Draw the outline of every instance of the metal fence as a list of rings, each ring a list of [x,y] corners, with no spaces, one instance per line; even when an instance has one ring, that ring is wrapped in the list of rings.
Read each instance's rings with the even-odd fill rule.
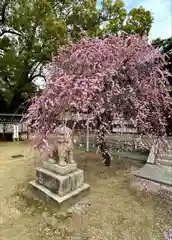
[[[11,114],[5,113],[7,114],[0,114],[0,138],[5,139],[6,139],[7,136],[13,136],[13,138],[19,138],[20,135],[20,139],[26,139],[27,137],[27,129],[28,131],[26,124],[21,124],[20,122],[23,115],[19,114]],[[17,129],[17,133],[16,131]],[[18,134],[15,134],[16,133]]]
[[[113,133],[105,139],[108,144],[111,152],[120,152],[118,151],[125,152],[148,152],[150,149],[152,145],[153,141],[150,141],[152,140],[146,138],[142,140],[142,144],[139,140],[138,142],[138,138],[139,137],[134,134],[129,133],[121,134],[120,137],[118,133]],[[78,130],[74,135],[74,145],[76,149],[80,149],[89,152],[95,152],[98,150],[96,138],[94,134],[90,133],[87,131]]]

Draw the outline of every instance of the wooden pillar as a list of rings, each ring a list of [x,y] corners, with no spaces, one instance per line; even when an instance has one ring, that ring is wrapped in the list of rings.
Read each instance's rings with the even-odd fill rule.
[[[15,140],[19,141],[19,126],[15,124],[13,126],[13,141],[17,141]]]

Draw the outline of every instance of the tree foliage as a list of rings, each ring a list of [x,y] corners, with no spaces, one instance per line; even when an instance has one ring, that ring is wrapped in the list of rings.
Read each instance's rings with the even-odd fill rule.
[[[51,60],[52,56],[57,54],[60,47],[70,42],[77,42],[84,36],[95,37],[104,36],[108,34],[119,34],[122,30],[132,34],[136,32],[141,35],[148,34],[151,26],[151,14],[143,9],[136,9],[127,14],[125,7],[124,2],[120,0],[116,1],[108,0],[104,0],[102,4],[102,8],[98,9],[95,0],[43,0],[2,0],[0,4],[0,78],[0,94],[8,104],[8,109],[12,111],[21,105],[21,101],[24,101],[34,94],[36,88],[35,81],[39,79],[44,80],[45,76],[43,69],[46,64]]]
[[[152,45],[156,48],[160,50],[162,52],[166,54],[167,58],[167,67],[169,71],[171,74],[172,76],[172,37],[166,39],[162,39],[158,38],[152,41]],[[172,79],[170,75],[169,80],[171,85],[172,83]]]
[[[76,122],[82,119],[83,115],[89,116],[89,120],[91,129],[99,134],[99,139],[104,142],[104,135],[110,132],[114,120],[118,119],[131,121],[140,134],[148,135],[154,137],[162,137],[166,135],[166,127],[167,121],[172,115],[171,100],[166,86],[167,82],[168,72],[163,69],[165,62],[165,57],[151,45],[144,40],[137,36],[130,36],[122,35],[100,39],[85,39],[76,44],[71,44],[60,52],[58,56],[54,58],[49,67],[48,80],[45,89],[41,95],[32,99],[32,103],[28,111],[26,118],[31,128],[30,129],[36,136],[37,148],[53,151],[52,148],[46,145],[47,136],[55,131],[57,121],[66,112],[71,115],[74,112],[74,118]]]
[[[153,18],[150,11],[146,11],[143,7],[138,7],[140,8],[135,8],[130,11],[127,17],[127,19],[126,24],[124,28],[125,32],[135,34],[139,34],[140,36],[144,36],[144,35],[148,36],[153,22]]]
[[[172,46],[172,37],[165,39],[158,38],[152,41],[152,44],[153,46],[158,48],[165,53],[170,54],[171,54]]]
[[[63,24],[54,17],[50,3],[47,1],[26,1],[9,1],[3,2],[7,9],[5,13],[7,13],[1,27],[3,35],[0,42],[0,47],[2,51],[0,70],[1,86],[0,93],[8,103],[10,106],[12,104],[23,95],[29,95],[29,92],[34,92],[35,88],[33,81],[36,77],[42,77],[42,68],[51,58],[54,51],[65,41],[64,36]],[[13,35],[7,35],[9,28]],[[7,14],[9,10],[11,14]]]

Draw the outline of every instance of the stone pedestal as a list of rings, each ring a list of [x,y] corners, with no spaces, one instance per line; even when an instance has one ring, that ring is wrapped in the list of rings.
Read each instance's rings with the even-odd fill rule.
[[[52,161],[51,163],[52,159],[51,161],[44,161],[43,164],[43,168],[47,169],[47,170],[51,171],[60,175],[65,175],[69,173],[71,173],[75,171],[76,171],[77,167],[77,164],[75,163],[69,164],[65,166],[64,167],[59,165],[55,163],[54,165]]]
[[[77,168],[77,167],[76,163],[69,164],[63,167],[56,164],[51,161],[47,161],[45,162],[44,162],[42,167],[36,168],[36,180],[30,182],[31,186],[34,187],[35,190],[40,193],[42,198],[43,196],[46,201],[52,200],[50,201],[52,201],[61,207],[62,203],[66,202],[68,200],[69,206],[71,202],[73,205],[73,200],[72,198],[80,197],[81,193],[85,195],[85,193],[90,189],[89,185],[84,183],[84,175],[83,170]]]

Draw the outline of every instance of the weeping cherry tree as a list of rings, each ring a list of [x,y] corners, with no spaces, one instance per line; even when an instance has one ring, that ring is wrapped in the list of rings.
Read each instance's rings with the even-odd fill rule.
[[[46,140],[48,135],[54,133],[57,126],[57,120],[66,113],[75,113],[75,122],[80,121],[83,116],[89,116],[89,127],[97,136],[102,155],[105,161],[105,165],[110,165],[110,154],[105,139],[106,134],[111,134],[111,129],[116,119],[123,121],[131,121],[140,135],[146,135],[155,139],[166,137],[166,128],[168,120],[172,115],[172,103],[167,88],[169,72],[164,69],[166,62],[164,56],[144,39],[137,36],[119,35],[121,36],[112,36],[102,39],[85,39],[75,44],[71,44],[61,50],[59,54],[52,59],[51,63],[48,67],[47,82],[43,93],[38,97],[34,97],[31,102],[26,118],[30,127],[30,131],[36,136],[36,147],[43,151],[49,151],[50,155],[55,149],[49,147]]]

